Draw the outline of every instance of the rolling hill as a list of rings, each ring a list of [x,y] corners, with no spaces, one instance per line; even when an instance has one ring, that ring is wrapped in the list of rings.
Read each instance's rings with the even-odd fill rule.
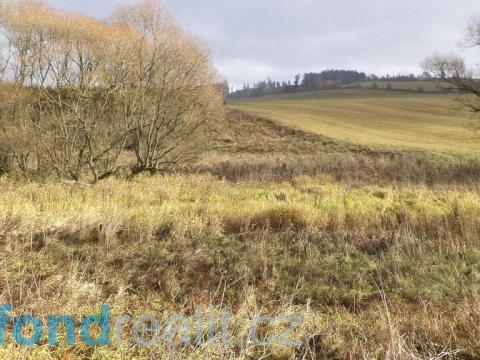
[[[290,126],[356,144],[392,146],[398,148],[406,148],[426,150],[436,152],[460,154],[480,155],[480,134],[472,131],[475,123],[471,113],[467,111],[457,102],[455,94],[427,94],[365,89],[339,89],[290,94],[235,101],[229,103],[230,107],[273,119],[284,125]]]

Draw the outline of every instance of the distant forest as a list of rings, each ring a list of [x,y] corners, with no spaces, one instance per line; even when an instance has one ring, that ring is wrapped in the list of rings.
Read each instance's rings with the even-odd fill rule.
[[[269,77],[265,80],[252,85],[248,84],[244,85],[242,89],[230,92],[228,97],[232,99],[236,99],[295,92],[328,89],[333,89],[350,85],[354,86],[360,82],[367,81],[406,81],[425,80],[426,75],[422,75],[422,77],[418,77],[414,74],[393,76],[389,75],[380,77],[375,75],[366,75],[365,73],[352,70],[326,70],[319,73],[312,72],[303,74],[297,74],[293,80],[279,82],[274,80]]]

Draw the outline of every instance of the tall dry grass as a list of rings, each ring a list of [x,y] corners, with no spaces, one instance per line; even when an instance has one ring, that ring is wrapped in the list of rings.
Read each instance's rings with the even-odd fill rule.
[[[462,186],[410,187],[349,186],[336,183],[328,175],[295,177],[287,182],[230,182],[206,175],[169,175],[161,177],[138,177],[134,181],[108,180],[91,187],[76,184],[20,182],[2,178],[0,198],[0,234],[1,254],[0,301],[14,305],[15,314],[70,314],[79,316],[97,312],[100,304],[111,304],[113,314],[153,314],[162,320],[175,313],[191,315],[196,304],[217,313],[223,308],[233,313],[231,332],[243,340],[248,333],[248,320],[259,314],[296,314],[305,320],[293,336],[305,342],[300,348],[260,347],[248,343],[244,346],[225,346],[216,340],[198,347],[187,346],[172,350],[163,344],[147,349],[136,347],[129,338],[123,347],[87,348],[83,346],[50,348],[46,344],[28,349],[8,346],[0,350],[5,358],[186,358],[331,358],[352,359],[383,358],[396,359],[457,356],[467,359],[479,358],[480,333],[477,321],[480,317],[478,289],[480,254],[477,240],[480,229],[480,193]]]

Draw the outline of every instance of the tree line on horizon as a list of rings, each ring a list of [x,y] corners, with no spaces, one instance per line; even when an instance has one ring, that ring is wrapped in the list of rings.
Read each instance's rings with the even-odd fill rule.
[[[354,70],[338,70],[334,69],[323,71],[318,73],[312,72],[295,75],[294,80],[282,81],[282,82],[273,80],[269,77],[265,80],[252,84],[244,84],[242,89],[229,91],[228,98],[235,99],[257,97],[261,96],[304,91],[336,89],[344,86],[353,85],[366,81],[411,81],[431,79],[427,72],[420,76],[414,74],[402,75],[392,75],[378,76],[374,74],[368,74]]]

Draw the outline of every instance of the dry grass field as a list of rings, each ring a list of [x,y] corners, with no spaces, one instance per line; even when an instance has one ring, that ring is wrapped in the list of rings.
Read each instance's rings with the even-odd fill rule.
[[[161,358],[220,359],[393,359],[446,358],[455,354],[461,359],[480,358],[480,285],[480,250],[478,244],[480,221],[479,163],[476,159],[446,158],[434,159],[422,153],[356,145],[277,124],[273,121],[232,110],[225,119],[203,127],[198,139],[204,150],[176,173],[152,176],[142,175],[131,180],[110,178],[92,186],[44,179],[34,181],[12,174],[0,178],[0,237],[1,255],[0,298],[3,303],[14,304],[15,314],[70,314],[79,319],[86,314],[98,313],[100,304],[110,304],[112,316],[127,314],[133,318],[147,314],[162,320],[179,313],[193,319],[196,304],[220,323],[221,308],[233,314],[228,329],[234,343],[226,345],[219,339],[201,344],[171,348],[161,341],[148,348],[137,346],[128,335],[119,347],[113,340],[109,347],[67,346],[61,334],[59,347],[48,347],[45,338],[39,346],[24,348],[11,345],[0,348],[0,357],[10,359],[157,359]],[[276,316],[299,315],[303,323],[290,336],[303,342],[301,347],[259,346],[245,340],[249,337],[248,321],[260,315]],[[263,330],[262,336],[276,336],[285,330],[281,324]],[[206,337],[209,324],[203,323],[201,330]]]
[[[320,91],[259,98],[230,102],[231,107],[276,120],[282,124],[313,132],[332,138],[356,144],[388,146],[398,148],[420,149],[435,152],[478,156],[480,152],[480,134],[471,130],[475,123],[471,119],[471,115],[455,101],[456,94],[426,94],[360,89],[341,89],[343,90]]]
[[[421,185],[404,188],[368,186],[353,188],[335,183],[327,176],[300,176],[285,182],[273,183],[250,181],[233,183],[207,175],[171,175],[137,178],[132,182],[111,179],[89,189],[73,184],[51,183],[47,184],[1,181],[0,214],[2,253],[1,300],[14,305],[17,314],[71,314],[80,319],[83,314],[97,313],[99,304],[110,304],[112,314],[152,314],[161,320],[174,313],[191,314],[195,304],[214,312],[224,307],[235,315],[229,329],[236,340],[246,338],[246,321],[258,315],[295,314],[303,318],[302,326],[291,336],[311,345],[307,350],[249,345],[228,347],[214,341],[200,347],[186,346],[172,350],[162,343],[147,349],[134,346],[130,337],[123,347],[73,348],[62,346],[53,350],[46,345],[27,349],[1,348],[2,357],[58,358],[238,358],[291,358],[303,351],[311,352],[313,358],[398,358],[432,356],[461,349],[468,359],[478,358],[480,303],[479,295],[480,257],[478,246],[480,199],[478,192],[459,187],[443,186],[431,189]],[[268,329],[268,336],[282,331],[280,327]]]

